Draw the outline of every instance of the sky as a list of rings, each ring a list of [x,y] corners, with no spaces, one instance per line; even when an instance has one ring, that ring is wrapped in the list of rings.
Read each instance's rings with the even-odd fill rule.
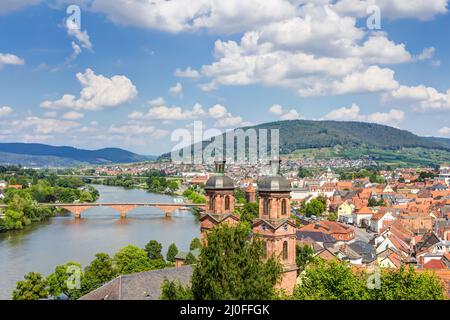
[[[194,121],[201,121],[204,129],[216,130],[207,134],[243,126],[281,120],[342,120],[372,122],[393,126],[425,136],[450,137],[450,19],[447,0],[189,0],[48,0],[0,0],[0,142],[32,142],[92,149],[118,147],[146,155],[155,155],[170,151],[177,143],[172,136],[180,129],[192,130]]]

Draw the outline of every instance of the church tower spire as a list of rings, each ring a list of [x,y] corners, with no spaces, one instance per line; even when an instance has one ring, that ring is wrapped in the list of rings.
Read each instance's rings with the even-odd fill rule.
[[[279,288],[283,289],[288,293],[292,293],[296,284],[297,276],[296,253],[296,226],[294,221],[290,217],[291,212],[290,201],[290,196],[291,186],[287,179],[281,175],[281,161],[277,159],[270,161],[270,175],[262,177],[258,181],[259,209],[259,217],[253,221],[253,234],[262,238],[265,243],[265,253],[266,257],[273,255],[278,258],[283,268],[282,279]]]

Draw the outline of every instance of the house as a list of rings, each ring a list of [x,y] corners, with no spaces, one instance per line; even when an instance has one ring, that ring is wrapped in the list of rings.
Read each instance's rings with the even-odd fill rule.
[[[345,201],[340,205],[338,206],[337,211],[338,219],[340,222],[342,218],[340,217],[351,217],[353,212],[354,208],[353,204],[351,204],[347,201]]]
[[[362,263],[365,264],[369,264],[376,260],[376,253],[374,247],[368,243],[365,242],[360,240],[358,240],[351,243],[347,246],[362,257]]]
[[[355,240],[355,233],[353,228],[349,226],[337,222],[329,221],[321,221],[319,222],[311,223],[299,229],[299,231],[315,232],[319,232],[330,235],[338,242],[349,242]]]
[[[374,212],[369,208],[365,206],[353,213],[353,221],[355,225],[355,226],[362,227],[369,227],[370,225],[370,221],[372,217]]]
[[[378,233],[384,228],[386,223],[392,221],[396,220],[396,218],[391,212],[387,211],[388,212],[382,212],[374,213],[370,221],[370,230]]]
[[[8,184],[5,180],[0,180],[0,190],[5,190],[7,188]]]
[[[185,265],[186,258],[190,252],[191,253],[192,253],[196,260],[198,260],[200,253],[200,249],[194,249],[193,251],[187,252],[182,251],[178,252],[176,256],[175,257],[175,263],[176,267],[180,267],[184,265]]]
[[[179,282],[184,285],[188,285],[190,281],[193,271],[192,266],[183,266],[178,268],[170,268],[154,270],[150,271],[119,276],[97,289],[81,297],[80,300],[159,300],[161,295],[161,286],[164,280],[175,281]]]

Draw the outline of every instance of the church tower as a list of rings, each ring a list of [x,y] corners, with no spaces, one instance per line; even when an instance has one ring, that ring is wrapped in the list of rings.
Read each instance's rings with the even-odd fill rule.
[[[278,287],[285,290],[289,294],[293,293],[297,278],[296,251],[296,226],[294,221],[290,217],[291,212],[290,201],[290,196],[291,186],[287,179],[280,174],[281,160],[274,160],[270,162],[271,170],[271,175],[262,177],[258,181],[259,209],[259,217],[253,221],[253,234],[261,238],[265,243],[265,253],[266,259],[273,254],[278,258],[283,268],[282,279]]]
[[[223,223],[229,223],[233,226],[239,222],[239,216],[234,215],[235,207],[235,199],[234,192],[235,188],[233,180],[229,177],[225,175],[225,161],[215,161],[215,175],[208,179],[205,186],[206,198],[207,198],[205,212],[200,219],[201,225],[201,240],[203,241],[206,237],[207,232],[217,225]]]

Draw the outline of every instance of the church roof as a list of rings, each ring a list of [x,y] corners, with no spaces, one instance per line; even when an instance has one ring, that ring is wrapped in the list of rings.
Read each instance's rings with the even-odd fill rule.
[[[291,186],[289,182],[285,177],[278,175],[274,176],[265,176],[259,179],[257,185],[258,183],[258,191],[281,191],[290,192],[291,190]]]
[[[225,175],[222,175],[218,174],[220,175],[215,175],[209,178],[206,183],[205,185],[205,189],[233,189],[235,188],[233,180],[229,177]]]

